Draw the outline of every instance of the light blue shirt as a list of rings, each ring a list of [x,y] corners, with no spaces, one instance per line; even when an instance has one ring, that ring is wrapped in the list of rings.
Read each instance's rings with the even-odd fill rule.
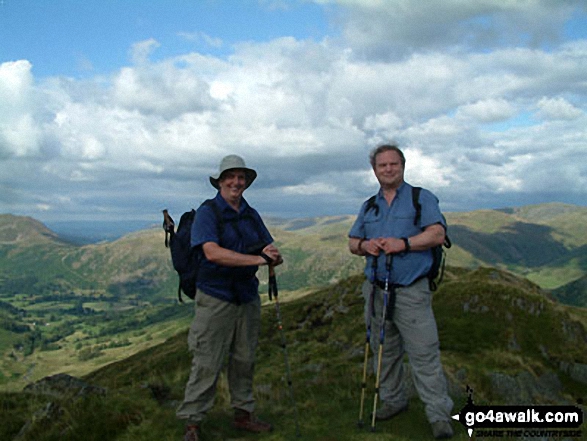
[[[399,238],[415,236],[428,226],[439,223],[446,228],[446,221],[439,208],[439,202],[435,195],[422,188],[419,199],[421,206],[421,217],[418,225],[413,224],[416,214],[412,199],[412,186],[405,182],[397,189],[396,196],[389,206],[380,189],[375,199],[376,208],[369,208],[368,200],[363,204],[355,222],[349,233],[350,238],[363,238],[367,240],[375,238]],[[430,250],[424,250],[397,254],[393,256],[390,283],[406,286],[427,274],[432,264],[432,255]],[[376,278],[380,281],[385,281],[387,277],[385,263],[386,259],[383,253],[378,257]],[[372,262],[373,256],[369,255],[366,258],[365,274],[369,280],[372,280]]]

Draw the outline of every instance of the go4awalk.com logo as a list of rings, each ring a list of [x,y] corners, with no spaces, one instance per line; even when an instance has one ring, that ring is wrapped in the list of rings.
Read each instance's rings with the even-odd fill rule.
[[[580,428],[583,422],[583,412],[579,407],[571,405],[554,406],[548,405],[540,406],[536,405],[526,406],[478,406],[473,403],[472,389],[467,386],[468,402],[458,414],[451,417],[465,426],[470,438],[475,434],[476,438],[489,437],[558,438],[581,438],[582,434]]]

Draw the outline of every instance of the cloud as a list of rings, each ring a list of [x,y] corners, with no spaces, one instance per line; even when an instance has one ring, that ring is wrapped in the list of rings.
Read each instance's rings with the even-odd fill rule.
[[[531,47],[559,43],[563,37],[563,25],[576,11],[585,11],[585,4],[579,0],[570,0],[562,2],[554,2],[547,0],[533,0],[529,2],[521,2],[514,0],[481,0],[473,2],[465,0],[448,0],[433,2],[415,2],[408,0],[340,0],[336,1],[323,1],[319,3],[336,3],[346,6],[336,10],[337,19],[342,25],[345,44],[353,48],[357,55],[371,59],[389,59],[408,56],[415,51],[434,51],[448,49],[460,51],[467,50],[485,50],[501,47],[527,45]]]
[[[0,117],[0,156],[25,156],[37,151],[38,146],[39,130],[35,123],[34,82],[31,72],[32,65],[27,60],[21,60],[14,62],[8,62],[0,64]]]
[[[585,116],[585,112],[576,107],[563,98],[551,98],[543,97],[537,104],[539,111],[538,113],[540,117],[547,119],[560,120],[571,120]]]
[[[203,32],[178,32],[178,36],[183,39],[190,42],[196,43],[203,42],[207,45],[214,48],[219,48],[223,46],[223,41],[219,38],[212,37]]]
[[[283,191],[286,195],[291,194],[309,196],[333,194],[337,193],[336,187],[330,184],[322,182],[312,184],[300,184],[293,186],[284,186]]]
[[[397,139],[408,158],[406,177],[410,183],[430,188],[450,210],[506,205],[530,195],[532,201],[547,200],[558,183],[567,189],[565,202],[585,200],[587,193],[587,171],[583,157],[587,145],[585,79],[587,40],[557,43],[563,21],[578,3],[533,1],[522,10],[516,2],[434,2],[430,7],[404,2],[341,2],[348,14],[341,17],[347,45],[332,37],[317,41],[283,37],[261,42],[241,42],[227,55],[215,56],[192,52],[152,59],[153,53],[166,47],[153,38],[132,45],[131,64],[113,71],[108,77],[34,79],[29,60],[0,63],[0,167],[3,211],[42,209],[41,216],[82,215],[111,216],[113,212],[149,218],[163,206],[185,209],[212,195],[213,190],[207,181],[224,154],[239,153],[259,172],[259,178],[247,193],[262,211],[313,215],[357,212],[358,204],[378,189],[367,159],[369,150],[379,143]],[[491,36],[524,13],[522,25],[523,38]],[[546,27],[552,47],[540,48],[533,35],[541,24]],[[418,34],[427,19],[432,29]],[[404,44],[402,56],[389,56]],[[544,24],[550,12],[554,23]],[[538,25],[529,22],[532,17],[541,19]],[[391,43],[389,50],[376,42]]]
[[[457,113],[458,116],[465,119],[470,118],[480,122],[493,122],[507,120],[515,114],[515,107],[509,102],[502,98],[498,99],[491,99],[481,100],[471,104],[466,104],[458,108]]]
[[[152,38],[147,40],[141,41],[133,44],[130,51],[130,56],[133,63],[138,65],[143,64],[148,62],[150,54],[157,48],[161,45],[154,39]]]

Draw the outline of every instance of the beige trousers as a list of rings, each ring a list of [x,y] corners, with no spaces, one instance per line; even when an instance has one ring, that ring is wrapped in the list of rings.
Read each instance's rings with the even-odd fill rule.
[[[188,339],[189,348],[193,355],[191,371],[185,390],[184,400],[177,410],[177,417],[195,423],[201,421],[213,405],[217,382],[221,371],[227,358],[227,376],[232,407],[250,412],[254,411],[253,382],[255,356],[260,328],[260,298],[245,304],[238,305],[219,300],[198,290],[195,303],[195,316],[190,328]]]
[[[454,403],[448,395],[446,379],[441,365],[438,332],[431,302],[432,296],[428,286],[428,280],[424,278],[408,287],[396,288],[396,299],[392,317],[387,319],[385,323],[380,381],[380,397],[382,401],[395,406],[402,406],[407,403],[408,399],[403,381],[403,362],[404,354],[408,355],[415,387],[425,406],[427,418],[430,423],[441,420],[450,421],[450,414]],[[374,301],[374,314],[371,318],[371,347],[374,353],[374,370],[377,369],[377,356],[381,337],[380,333],[384,290],[377,288]],[[370,281],[365,281],[362,291],[366,301],[365,319],[368,319],[367,307],[372,288]]]

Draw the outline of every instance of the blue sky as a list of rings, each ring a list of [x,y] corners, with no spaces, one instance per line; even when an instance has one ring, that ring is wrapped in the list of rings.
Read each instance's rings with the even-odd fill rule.
[[[79,77],[112,72],[129,63],[129,49],[134,43],[154,38],[162,45],[155,58],[160,59],[196,50],[217,55],[227,55],[232,45],[245,41],[267,41],[285,35],[301,38],[323,38],[328,26],[322,7],[316,4],[290,2],[287,7],[251,0],[236,1],[192,0],[165,1],[159,0],[91,1],[69,0],[6,0],[0,11],[2,15],[2,44],[0,51],[3,60],[28,59],[33,65],[33,72],[41,77],[56,75]],[[207,41],[205,36],[221,42],[221,48]]]
[[[551,202],[585,205],[587,196],[587,11],[584,1],[447,0],[423,2],[408,0],[265,0],[142,1],[0,0],[0,213],[29,215],[46,222],[120,219],[158,222],[162,207],[178,214],[214,195],[208,180],[224,154],[239,153],[260,176],[244,196],[264,214],[288,217],[351,214],[378,188],[367,161],[368,151],[381,142],[397,141],[407,154],[406,180],[431,189],[439,198],[444,211],[461,211]]]

